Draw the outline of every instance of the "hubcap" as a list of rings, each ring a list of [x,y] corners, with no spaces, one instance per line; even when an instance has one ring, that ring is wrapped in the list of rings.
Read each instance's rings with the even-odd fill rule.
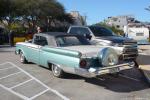
[[[60,69],[57,65],[53,65],[53,71],[56,76],[60,74]]]
[[[23,54],[20,55],[21,62],[23,62],[24,58]]]

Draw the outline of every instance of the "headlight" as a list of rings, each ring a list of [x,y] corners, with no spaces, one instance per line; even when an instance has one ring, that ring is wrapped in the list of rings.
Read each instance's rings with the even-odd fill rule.
[[[118,62],[118,58],[117,54],[114,49],[110,48],[105,48],[101,50],[98,55],[100,63],[104,66],[112,66],[117,64]]]

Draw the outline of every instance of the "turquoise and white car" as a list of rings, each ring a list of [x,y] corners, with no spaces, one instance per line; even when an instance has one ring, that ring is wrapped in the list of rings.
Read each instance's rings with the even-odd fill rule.
[[[103,74],[112,73],[116,73],[122,70],[124,70],[134,68],[134,62],[130,61],[126,62],[124,61],[120,61],[118,56],[114,49],[106,47],[106,49],[103,45],[103,47],[95,45],[91,45],[86,39],[85,37],[78,35],[70,35],[66,33],[50,32],[48,33],[43,33],[35,34],[32,41],[25,42],[21,42],[16,44],[16,54],[20,54],[20,61],[23,63],[32,62],[45,67],[50,68],[52,69],[53,75],[57,77],[61,77],[66,73],[70,73],[75,74],[86,77],[95,77]]]

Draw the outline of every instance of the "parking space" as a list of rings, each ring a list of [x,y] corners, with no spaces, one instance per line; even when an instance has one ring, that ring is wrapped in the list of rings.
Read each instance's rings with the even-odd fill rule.
[[[48,100],[50,98],[53,100],[69,100],[69,99],[61,94],[55,90],[52,89],[34,77],[27,72],[22,69],[14,64],[10,62],[7,62],[5,63],[0,64],[0,88],[4,90],[3,92],[7,92],[6,94],[11,94],[11,98],[13,94],[13,97],[16,99],[33,100],[33,99],[40,100],[39,98],[41,98],[42,99],[44,95],[44,100],[46,99]],[[0,94],[0,98],[2,98],[1,96],[5,96]],[[45,96],[48,95],[50,96]],[[2,93],[4,94],[6,93]]]

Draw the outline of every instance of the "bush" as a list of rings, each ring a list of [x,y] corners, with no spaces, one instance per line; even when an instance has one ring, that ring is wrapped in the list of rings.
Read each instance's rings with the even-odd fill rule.
[[[25,33],[26,29],[26,28],[21,25],[22,24],[15,22],[17,23],[14,23],[10,24],[7,28],[9,29],[7,30],[12,30],[13,31],[17,34],[21,34]]]

